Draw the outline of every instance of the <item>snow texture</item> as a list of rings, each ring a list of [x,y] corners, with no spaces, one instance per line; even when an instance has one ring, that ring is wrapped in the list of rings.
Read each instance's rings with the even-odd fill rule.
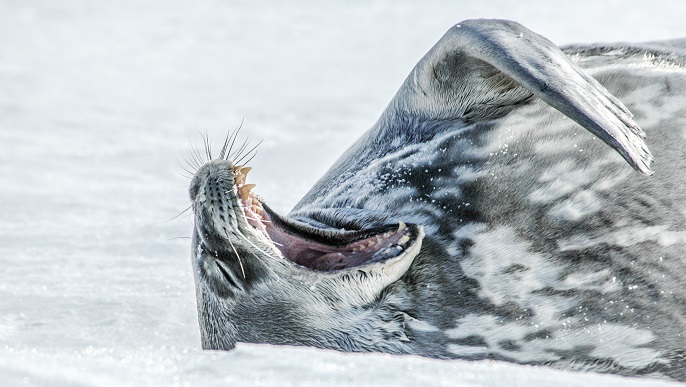
[[[217,149],[225,134],[243,122],[243,133],[254,143],[263,139],[249,179],[272,207],[285,213],[362,132],[372,125],[413,66],[451,25],[468,18],[497,17],[515,20],[559,44],[605,41],[644,41],[683,37],[683,1],[567,1],[491,2],[387,1],[355,2],[303,1],[294,6],[280,2],[220,1],[35,1],[0,0],[0,285],[0,385],[142,385],[602,385],[665,385],[664,381],[575,373],[496,362],[441,361],[416,357],[375,354],[345,354],[312,349],[240,344],[236,351],[225,353],[200,350],[190,255],[187,185],[184,156],[201,143],[200,132],[209,134]]]

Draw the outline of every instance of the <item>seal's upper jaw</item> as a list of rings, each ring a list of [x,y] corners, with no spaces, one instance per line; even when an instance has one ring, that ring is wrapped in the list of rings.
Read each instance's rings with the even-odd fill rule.
[[[266,253],[274,258],[281,259],[297,269],[307,269],[320,272],[340,272],[394,260],[411,253],[415,255],[423,234],[420,226],[401,222],[362,230],[321,229],[281,217],[270,209],[251,190],[256,186],[245,181],[250,168],[232,164],[224,160],[213,160],[201,168],[196,174],[191,185],[190,192],[196,219],[196,231],[204,248],[213,253],[224,252],[239,254],[242,249],[248,259],[251,255]]]

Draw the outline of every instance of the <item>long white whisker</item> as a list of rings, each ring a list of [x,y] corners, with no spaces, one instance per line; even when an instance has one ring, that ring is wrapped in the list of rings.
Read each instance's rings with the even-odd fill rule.
[[[251,217],[250,217],[246,215],[245,218],[248,219],[249,219],[261,222],[268,223],[272,223],[271,221],[267,220],[259,219]]]
[[[268,264],[254,253],[252,251],[248,250],[255,258],[262,262],[269,271],[276,277],[278,283],[279,281],[280,283],[280,278],[274,270],[270,268]],[[241,236],[244,239],[251,245],[259,251],[265,254],[270,255],[264,251],[251,242],[245,235],[240,232],[240,230],[237,230],[237,235]]]
[[[237,257],[242,273],[244,279],[246,279],[246,276],[243,264],[242,263],[241,259],[235,247],[228,236],[227,234],[227,239],[229,242]]]

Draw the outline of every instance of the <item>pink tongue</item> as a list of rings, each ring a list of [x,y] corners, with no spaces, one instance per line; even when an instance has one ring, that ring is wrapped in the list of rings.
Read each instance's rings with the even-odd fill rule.
[[[378,253],[387,250],[385,254],[380,255],[381,259],[385,259],[389,257],[398,255],[404,249],[399,245],[397,250],[388,250],[394,244],[404,245],[410,239],[407,227],[400,228],[396,231],[391,231],[341,246],[339,245],[333,246],[303,238],[284,231],[272,222],[268,222],[269,218],[265,213],[261,213],[267,220],[260,223],[266,233],[285,257],[296,264],[307,267],[311,269],[324,271],[337,270],[359,266],[370,260]]]
[[[344,254],[339,252],[332,253],[328,253],[321,256],[312,262],[313,267],[322,270],[326,270],[339,269],[343,268],[347,265],[346,261],[348,257]]]
[[[370,254],[360,253],[351,253],[331,252],[333,253],[328,253],[316,258],[311,264],[313,269],[326,270],[331,270],[340,269],[357,266],[370,259]]]

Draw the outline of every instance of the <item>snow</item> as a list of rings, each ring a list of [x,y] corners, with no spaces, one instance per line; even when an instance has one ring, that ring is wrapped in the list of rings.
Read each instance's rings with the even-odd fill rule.
[[[633,380],[612,375],[585,374],[559,371],[544,367],[534,367],[487,361],[478,362],[446,361],[408,356],[394,356],[386,354],[362,354],[340,353],[309,348],[279,347],[260,345],[239,345],[236,350],[229,352],[201,351],[197,349],[161,348],[129,348],[96,350],[87,348],[80,352],[52,355],[28,353],[16,353],[0,367],[0,372],[10,383],[0,380],[3,386],[13,383],[18,384],[61,386],[86,385],[115,386],[129,385],[144,386],[178,385],[219,386],[253,385],[258,386],[320,386],[324,385],[347,386],[523,386],[541,385],[574,386],[602,385],[607,386],[666,386],[672,383],[647,379]]]
[[[200,132],[209,134],[217,151],[224,136],[244,120],[242,133],[254,144],[263,139],[249,179],[273,208],[285,213],[348,146],[375,121],[411,68],[450,26],[467,18],[498,17],[516,20],[560,44],[603,41],[644,41],[683,37],[684,2],[572,1],[555,4],[544,1],[483,3],[384,1],[360,2],[304,1],[297,8],[280,2],[220,1],[121,1],[113,2],[0,0],[0,298],[0,385],[388,385],[664,385],[664,381],[575,373],[496,362],[445,361],[378,354],[346,354],[312,349],[241,344],[236,351],[225,353],[200,350],[190,260],[188,202],[184,155],[202,143]]]

